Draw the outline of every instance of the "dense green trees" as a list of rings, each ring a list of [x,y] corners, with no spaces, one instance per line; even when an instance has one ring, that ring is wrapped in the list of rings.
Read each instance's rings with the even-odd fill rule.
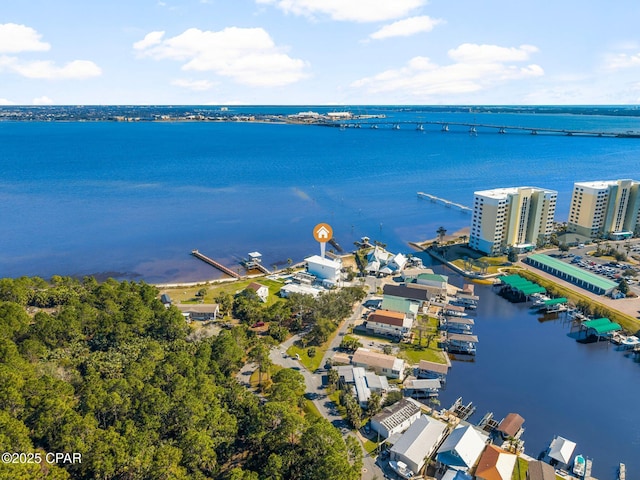
[[[81,281],[56,276],[49,285],[40,279],[0,279],[0,448],[4,451],[81,453],[83,462],[69,465],[33,464],[0,464],[0,478],[25,479],[197,479],[358,479],[360,468],[359,448],[345,442],[336,430],[323,419],[310,420],[302,413],[304,382],[300,372],[283,369],[273,374],[271,386],[262,399],[240,386],[234,377],[249,356],[259,362],[264,373],[270,370],[269,344],[249,334],[245,326],[223,331],[219,336],[190,342],[189,329],[178,310],[161,305],[156,288],[143,283],[108,281],[100,284],[90,277]],[[275,308],[258,308],[278,325],[291,317],[288,304]],[[250,299],[239,307],[251,314]]]

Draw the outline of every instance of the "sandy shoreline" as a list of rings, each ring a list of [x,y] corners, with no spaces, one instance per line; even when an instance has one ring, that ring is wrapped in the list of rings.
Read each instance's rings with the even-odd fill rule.
[[[470,227],[465,227],[451,234],[446,235],[443,239],[444,243],[455,240],[462,236],[466,236],[468,241],[470,231]],[[438,241],[437,237],[428,240],[417,242],[408,242],[412,247],[421,249],[425,248],[429,246],[434,242]]]

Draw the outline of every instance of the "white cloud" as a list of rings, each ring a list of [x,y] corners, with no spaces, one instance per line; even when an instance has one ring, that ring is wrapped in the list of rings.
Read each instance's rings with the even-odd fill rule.
[[[536,51],[535,47],[526,46],[516,49],[487,45],[477,46],[466,44],[449,51],[449,55],[455,62],[448,65],[440,65],[433,63],[428,57],[414,57],[403,68],[387,70],[376,75],[352,82],[351,87],[366,89],[368,93],[396,92],[419,98],[445,94],[466,94],[482,91],[507,82],[522,79],[543,76],[544,72],[540,66],[534,64],[519,66],[507,63],[528,60],[528,53]]]
[[[15,57],[4,56],[0,58],[0,71],[4,70],[16,73],[27,78],[36,79],[58,80],[59,79],[85,79],[101,75],[102,71],[96,64],[90,61],[80,60],[76,60],[68,63],[61,67],[56,66],[54,62],[50,61],[23,61]]]
[[[397,21],[391,24],[384,26],[369,36],[373,39],[383,39],[400,36],[405,37],[424,32],[431,32],[435,26],[444,22],[440,19],[433,19],[428,16],[416,16]]]
[[[510,47],[502,47],[494,45],[481,45],[465,43],[454,49],[448,51],[448,56],[455,61],[465,63],[483,63],[500,62],[525,61],[529,59],[531,53],[536,53],[538,48],[530,45],[522,45],[518,48]]]
[[[205,91],[211,89],[216,83],[206,80],[196,80],[180,79],[176,79],[171,82],[172,85],[188,89],[195,91]]]
[[[605,68],[609,70],[617,70],[636,67],[640,66],[640,53],[632,54],[621,53],[619,54],[613,54],[608,56],[605,61]]]
[[[141,41],[134,44],[134,48],[143,56],[147,56],[157,60],[173,60],[183,62],[182,69],[186,71],[212,71],[219,75],[229,77],[239,83],[251,86],[282,86],[296,82],[307,77],[306,69],[309,65],[302,60],[289,57],[281,47],[276,46],[269,34],[263,28],[247,28],[229,27],[219,31],[203,31],[192,27],[176,37],[164,39],[163,32],[151,32]]]
[[[47,51],[51,48],[49,44],[40,41],[41,36],[37,31],[30,27],[11,23],[0,24],[0,53],[16,53],[32,51]]]
[[[160,44],[165,33],[164,31],[155,31],[147,34],[144,39],[134,43],[133,47],[137,50],[144,50],[153,46]]]
[[[371,22],[386,21],[405,17],[415,10],[425,5],[428,0],[255,0],[259,4],[274,5],[286,13],[311,17],[315,15],[328,15],[331,19],[340,21]]]
[[[46,96],[43,96],[32,99],[32,103],[34,105],[50,105],[54,103],[54,101],[50,98]]]
[[[5,105],[3,106],[10,105],[15,105],[15,102],[9,100],[4,98],[0,98],[0,105]]]

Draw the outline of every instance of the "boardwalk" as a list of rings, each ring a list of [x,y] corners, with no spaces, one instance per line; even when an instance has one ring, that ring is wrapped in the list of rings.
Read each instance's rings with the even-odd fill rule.
[[[226,274],[235,278],[241,278],[241,275],[226,267],[212,259],[202,254],[195,248],[191,253],[195,257],[216,268]]]

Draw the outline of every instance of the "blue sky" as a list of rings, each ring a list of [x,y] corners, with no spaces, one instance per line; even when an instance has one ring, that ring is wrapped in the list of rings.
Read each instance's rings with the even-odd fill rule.
[[[636,0],[542,0],[525,2],[512,0],[40,0],[3,1],[0,10],[0,104],[207,104],[222,105],[245,104],[351,105],[360,104],[640,104],[640,3]]]

